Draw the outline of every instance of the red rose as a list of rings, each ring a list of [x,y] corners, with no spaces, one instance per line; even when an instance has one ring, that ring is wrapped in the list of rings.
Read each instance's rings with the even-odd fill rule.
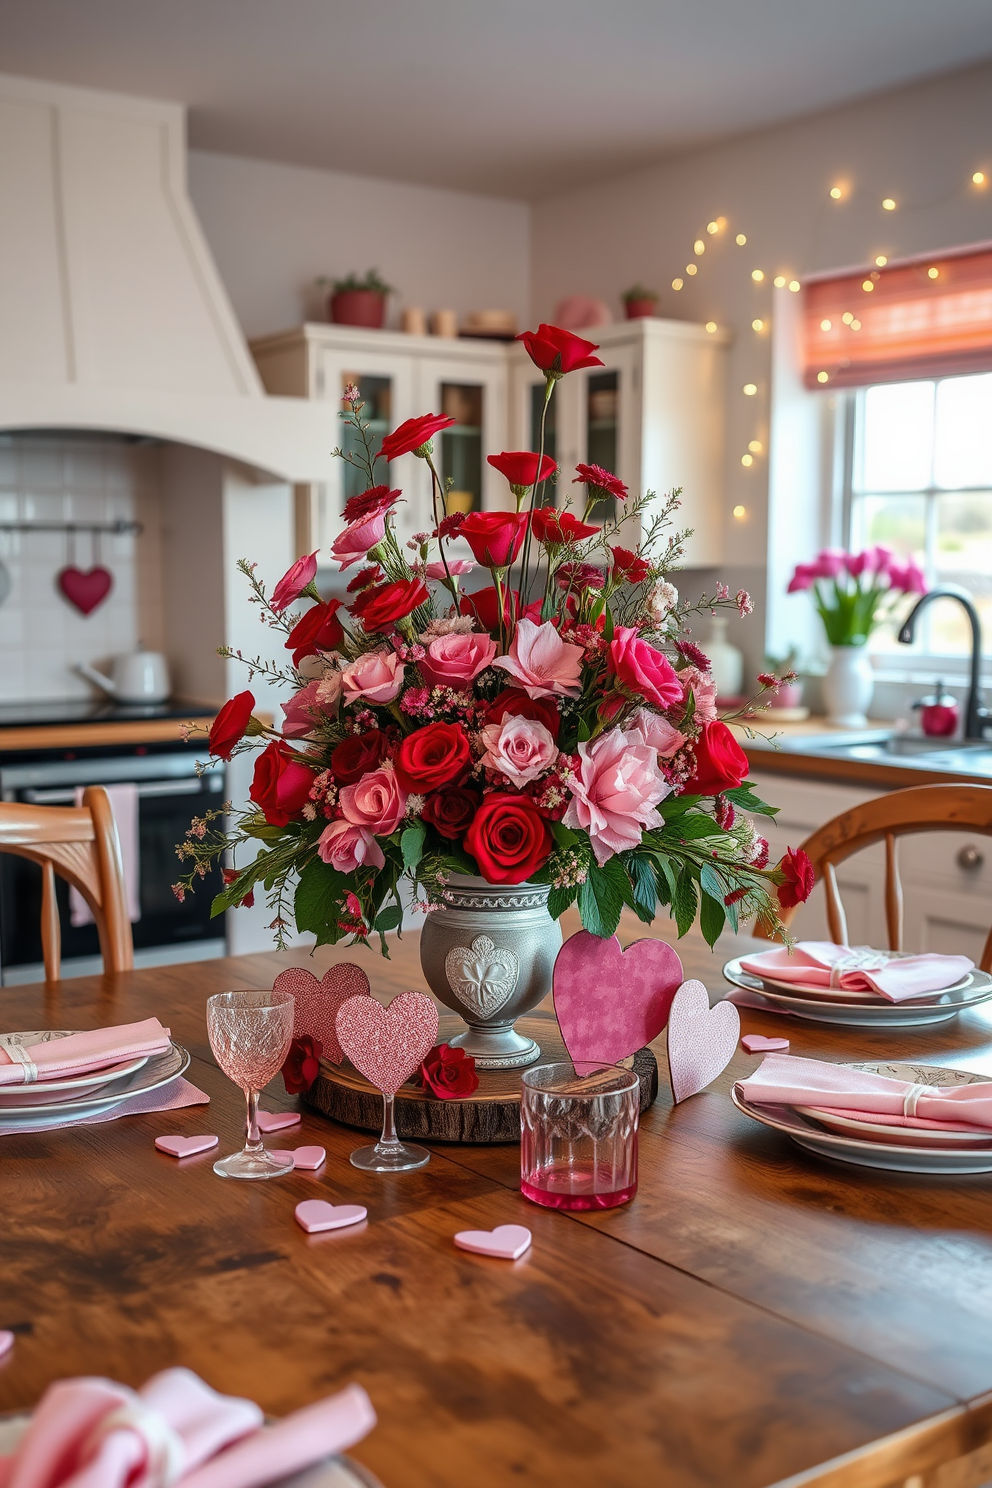
[[[345,522],[349,524],[371,520],[375,517],[388,511],[402,498],[400,489],[390,490],[388,485],[377,485],[358,495],[349,498],[346,502],[342,514]]]
[[[330,762],[336,782],[343,785],[354,784],[366,773],[379,767],[387,751],[387,739],[379,729],[370,729],[361,734],[351,735],[340,742],[332,752]]]
[[[481,875],[490,883],[520,883],[541,868],[550,856],[553,840],[548,824],[528,796],[495,792],[485,796],[465,837],[464,845],[476,861]]]
[[[523,494],[537,482],[547,480],[558,468],[556,462],[546,455],[540,458],[535,452],[519,451],[487,456],[487,461],[507,479],[515,494]]]
[[[406,421],[384,439],[379,456],[389,461],[393,460],[406,453],[417,452],[427,444],[435,433],[454,424],[457,420],[446,415],[426,414]]]
[[[442,1099],[453,1099],[472,1094],[478,1088],[479,1079],[475,1069],[475,1060],[461,1048],[453,1048],[445,1043],[433,1049],[421,1064],[419,1074],[423,1087]]]
[[[599,493],[595,499],[613,498],[624,501],[629,494],[627,486],[616,476],[597,465],[579,463],[576,467],[577,475],[572,483],[584,484],[591,490]]]
[[[432,723],[406,737],[401,744],[395,758],[396,773],[401,785],[410,793],[419,793],[434,790],[457,781],[466,773],[471,764],[471,752],[467,734],[459,724]]]
[[[223,760],[230,760],[235,745],[245,736],[255,705],[255,699],[250,691],[243,691],[227,702],[218,713],[210,729],[208,741],[209,753]]]
[[[426,798],[422,814],[423,820],[436,829],[440,835],[449,840],[461,840],[470,825],[482,797],[477,792],[464,787],[452,786],[429,794]]]
[[[712,721],[703,725],[702,733],[693,746],[695,754],[695,772],[684,788],[684,794],[718,795],[723,790],[737,787],[747,778],[749,767],[748,760],[729,727],[721,721]]]
[[[497,630],[499,624],[497,592],[494,586],[490,585],[484,589],[462,594],[459,603],[460,614],[474,616],[481,628],[491,633]],[[504,589],[503,601],[503,615],[504,623],[517,618],[519,613],[519,591]]]
[[[382,630],[409,615],[428,599],[428,590],[420,579],[410,579],[383,584],[363,591],[353,603],[352,613],[360,618],[365,631],[370,634]]]
[[[286,1090],[290,1094],[297,1094],[309,1089],[319,1074],[322,1044],[309,1036],[301,1036],[293,1039],[281,1070]]]
[[[272,609],[281,612],[297,599],[313,582],[317,571],[316,552],[297,560],[278,582],[273,591],[270,602]]]
[[[598,345],[560,328],[542,322],[536,332],[524,332],[515,338],[523,343],[531,359],[538,368],[547,373],[562,375],[574,370],[604,365],[602,360],[589,354],[599,349]]]
[[[296,667],[303,658],[316,654],[320,650],[335,650],[344,639],[344,631],[336,616],[336,611],[341,608],[341,601],[334,599],[323,603],[316,604],[302,616],[291,631],[285,643],[286,649],[293,651],[293,662]]]
[[[600,529],[593,525],[583,523],[571,513],[557,511],[553,506],[535,509],[531,518],[533,532],[538,541],[545,544],[557,546],[573,541],[580,541],[597,533]]]
[[[610,550],[613,557],[613,567],[612,572],[614,579],[623,579],[632,584],[640,583],[645,579],[650,571],[650,566],[647,561],[634,552],[618,546],[613,546]]]
[[[522,689],[506,688],[489,704],[486,716],[487,723],[501,723],[506,717],[515,716],[522,717],[542,723],[557,741],[560,728],[560,714],[553,698],[532,699]]]
[[[777,886],[778,899],[782,908],[790,908],[806,901],[813,891],[815,880],[813,865],[806,852],[801,849],[788,849],[779,866],[779,870],[784,876],[784,881]]]
[[[495,512],[473,512],[468,515],[459,530],[459,535],[468,541],[477,562],[491,569],[509,567],[515,559],[523,542],[529,517],[527,513]]]
[[[665,656],[653,646],[639,638],[636,629],[629,627],[617,627],[609,645],[607,661],[608,669],[628,689],[660,709],[682,701],[682,687],[677,674]]]
[[[346,592],[350,594],[381,583],[384,577],[383,569],[377,564],[373,564],[360,570],[348,583]]]
[[[314,770],[302,762],[300,754],[281,741],[272,741],[257,758],[252,782],[249,793],[250,797],[261,809],[267,822],[272,825],[285,826],[293,818],[299,816],[308,799],[314,776]]]

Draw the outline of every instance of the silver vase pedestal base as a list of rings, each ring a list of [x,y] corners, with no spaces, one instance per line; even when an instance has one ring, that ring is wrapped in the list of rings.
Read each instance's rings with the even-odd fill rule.
[[[517,1032],[511,1023],[498,1027],[479,1027],[471,1024],[466,1032],[449,1039],[450,1046],[461,1048],[474,1059],[477,1069],[492,1070],[523,1068],[537,1061],[541,1055],[540,1047],[535,1041]]]

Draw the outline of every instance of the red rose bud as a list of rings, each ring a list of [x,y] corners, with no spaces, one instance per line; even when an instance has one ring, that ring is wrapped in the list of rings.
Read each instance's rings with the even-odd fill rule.
[[[309,1036],[301,1036],[293,1039],[281,1070],[287,1094],[297,1094],[309,1090],[320,1072],[320,1059],[322,1052],[322,1044]]]
[[[558,511],[551,506],[535,509],[531,516],[532,528],[535,538],[540,542],[549,546],[558,546],[570,542],[583,540],[596,534],[600,529],[594,525],[583,523],[571,513]]]
[[[556,462],[548,456],[539,457],[536,453],[520,451],[487,456],[487,461],[506,478],[516,496],[522,496],[537,482],[541,482],[549,478],[558,468]]]
[[[461,1048],[453,1048],[446,1043],[434,1049],[423,1061],[419,1072],[423,1087],[442,1099],[454,1099],[470,1095],[478,1088],[479,1080],[475,1067],[475,1060]]]
[[[684,794],[717,795],[728,789],[737,787],[747,778],[749,767],[748,760],[729,727],[720,720],[703,724],[702,732],[693,747],[695,755],[695,773],[684,787]]]
[[[355,784],[366,773],[378,768],[387,752],[387,739],[379,729],[370,729],[360,734],[350,735],[336,745],[331,754],[330,763],[335,782],[341,785]]]
[[[485,796],[465,837],[464,846],[474,859],[482,876],[490,883],[519,883],[525,881],[548,860],[554,841],[547,823],[529,797],[516,794],[495,792]]]
[[[395,758],[396,775],[404,789],[412,793],[423,793],[460,781],[470,768],[472,760],[468,737],[462,725],[451,723],[433,723],[407,736],[402,742]]]
[[[222,873],[224,886],[229,886],[237,881],[240,876],[240,871],[232,868],[223,868]],[[237,901],[235,907],[253,908],[254,904],[254,894],[253,889],[249,889],[242,898]]]
[[[779,871],[783,876],[783,881],[777,885],[777,894],[781,908],[792,908],[808,899],[814,888],[815,876],[811,860],[802,849],[788,849],[779,866]]]
[[[441,414],[426,414],[406,421],[383,440],[379,457],[391,461],[406,453],[412,452],[419,453],[429,442],[435,433],[457,422],[454,418]]]
[[[423,582],[418,579],[410,579],[380,585],[362,592],[352,605],[352,613],[360,619],[367,634],[383,630],[409,615],[428,599],[429,593]]]
[[[604,365],[601,359],[591,355],[599,346],[568,331],[542,322],[536,332],[524,332],[515,338],[523,343],[531,359],[538,368],[553,377],[558,377],[575,370]]]
[[[249,796],[259,806],[269,825],[286,826],[290,820],[299,817],[307,801],[314,778],[314,770],[302,762],[301,756],[283,741],[272,741],[257,758]]]
[[[346,502],[342,514],[346,523],[351,524],[370,520],[392,509],[401,498],[401,490],[390,490],[388,485],[377,485],[358,495],[349,498]]]
[[[579,463],[576,467],[577,475],[572,483],[584,484],[592,492],[597,493],[595,499],[606,499],[611,497],[618,500],[625,500],[629,494],[627,486],[616,476],[597,465]]]
[[[303,594],[313,582],[317,570],[316,551],[312,554],[299,558],[277,583],[271,597],[271,608],[279,612],[285,609]]]
[[[249,731],[255,700],[250,691],[244,691],[225,703],[217,715],[209,731],[208,746],[209,753],[225,761],[230,760],[235,746]],[[260,726],[253,733],[261,730]]]
[[[477,562],[490,569],[504,569],[509,567],[517,557],[523,542],[529,518],[527,513],[493,512],[473,512],[466,517],[459,530],[459,535],[467,540]]]
[[[339,646],[344,638],[344,631],[335,614],[341,607],[341,601],[334,599],[323,603],[316,604],[302,616],[291,631],[285,643],[286,648],[293,652],[293,664],[298,667],[301,660],[322,651],[333,650]]]
[[[461,840],[468,828],[481,801],[481,796],[477,791],[457,786],[452,786],[430,793],[426,798],[421,817],[447,840],[456,841]]]

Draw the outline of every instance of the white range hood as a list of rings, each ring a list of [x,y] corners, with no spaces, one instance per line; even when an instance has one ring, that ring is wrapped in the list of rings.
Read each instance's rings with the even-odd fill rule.
[[[42,428],[111,430],[158,437],[215,451],[295,484],[326,479],[337,434],[333,409],[300,399],[266,395],[199,225],[186,188],[185,113],[181,106],[0,75],[0,430]]]

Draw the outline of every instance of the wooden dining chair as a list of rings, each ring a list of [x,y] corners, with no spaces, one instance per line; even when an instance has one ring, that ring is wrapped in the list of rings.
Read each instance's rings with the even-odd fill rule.
[[[61,934],[55,883],[56,874],[78,890],[90,908],[96,924],[105,972],[129,970],[133,965],[133,943],[125,891],[120,843],[110,801],[104,788],[95,786],[86,788],[80,807],[42,806],[0,801],[0,851],[15,854],[39,864],[42,870],[42,898],[41,931],[46,981],[60,980]]]
[[[992,785],[937,784],[892,791],[837,815],[814,832],[800,845],[811,860],[816,880],[824,882],[829,933],[835,944],[848,945],[847,922],[836,879],[836,866],[857,852],[880,842],[885,842],[885,913],[890,950],[903,950],[904,922],[903,894],[897,859],[897,842],[900,837],[917,833],[959,831],[992,836]],[[990,928],[979,964],[982,971],[992,971],[992,932]],[[799,906],[781,910],[781,920],[788,927]],[[760,939],[774,938],[756,926],[753,933]]]

